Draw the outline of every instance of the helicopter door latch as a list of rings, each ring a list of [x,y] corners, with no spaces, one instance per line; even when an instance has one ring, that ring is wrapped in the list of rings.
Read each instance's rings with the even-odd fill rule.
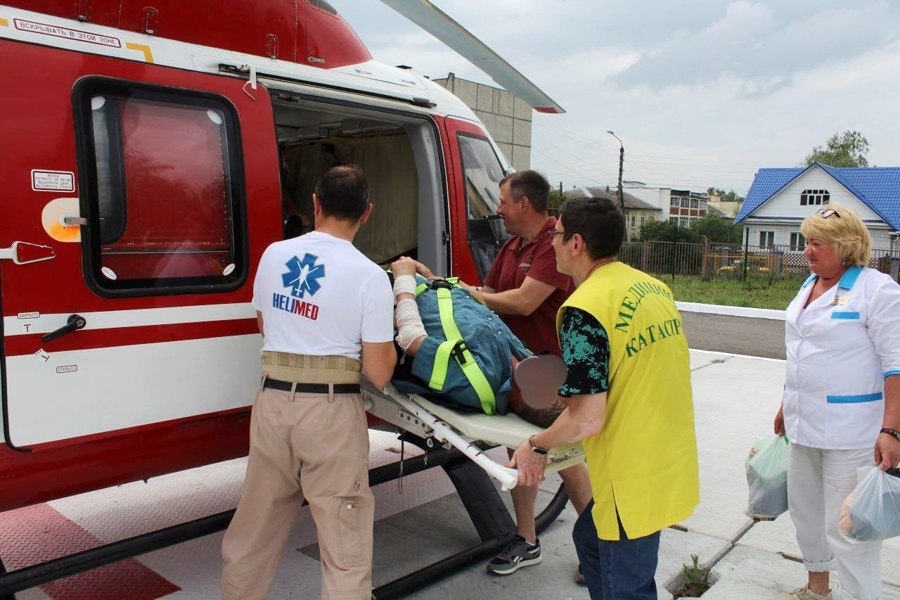
[[[82,316],[77,314],[73,314],[68,317],[66,325],[56,330],[42,336],[42,341],[46,343],[56,339],[74,331],[82,329],[86,326],[86,319]]]
[[[9,248],[0,248],[0,259],[8,259],[17,265],[23,265],[53,259],[56,255],[54,248],[50,246],[19,241],[14,241]]]

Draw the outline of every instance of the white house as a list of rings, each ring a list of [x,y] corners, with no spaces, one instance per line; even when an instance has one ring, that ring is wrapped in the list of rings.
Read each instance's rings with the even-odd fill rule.
[[[851,168],[837,168],[817,163],[808,167],[794,168],[763,168],[758,171],[741,209],[735,219],[735,223],[744,223],[744,235],[749,237],[749,244],[763,246],[787,246],[789,251],[802,251],[805,243],[800,232],[800,225],[804,218],[831,202],[836,202],[852,208],[867,225],[873,240],[873,248],[887,250],[891,248],[891,233],[896,237],[900,222],[900,168],[867,167]]]

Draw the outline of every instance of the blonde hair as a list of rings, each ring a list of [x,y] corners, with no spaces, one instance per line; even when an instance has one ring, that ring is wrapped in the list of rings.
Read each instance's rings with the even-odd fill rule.
[[[834,203],[829,203],[801,223],[801,232],[806,239],[817,239],[829,242],[833,245],[836,254],[846,266],[855,265],[864,266],[868,263],[871,256],[872,241],[868,229],[856,213],[848,207]],[[835,214],[828,214],[832,209]]]

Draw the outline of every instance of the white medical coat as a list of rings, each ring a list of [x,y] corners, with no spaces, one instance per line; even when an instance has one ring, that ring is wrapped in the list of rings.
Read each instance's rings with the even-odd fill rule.
[[[825,449],[861,449],[873,446],[881,428],[884,412],[884,381],[890,376],[900,376],[900,286],[887,275],[868,268],[850,267],[837,284],[803,309],[817,276],[809,277],[786,311],[786,379],[783,404],[785,431],[792,442],[806,446]]]

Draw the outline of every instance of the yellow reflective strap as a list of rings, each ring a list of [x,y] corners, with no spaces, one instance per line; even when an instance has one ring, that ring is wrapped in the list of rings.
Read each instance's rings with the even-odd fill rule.
[[[436,291],[438,300],[439,316],[447,340],[440,344],[436,352],[429,387],[437,391],[442,391],[445,381],[449,362],[453,350],[462,337],[453,319],[452,312],[452,300],[449,290],[439,287]],[[427,284],[420,284],[419,288],[423,286],[427,288]],[[420,293],[417,288],[417,294]]]
[[[450,290],[445,288],[438,288],[436,292],[438,300],[439,316],[446,339],[455,342],[463,339],[453,318],[453,311],[452,298]]]
[[[483,412],[488,415],[493,415],[495,411],[495,399],[493,391],[483,372],[467,348],[463,350],[464,363],[459,363],[462,370],[479,397]]]
[[[457,342],[447,340],[440,344],[436,352],[430,381],[429,382],[429,388],[439,392],[443,390],[451,354]]]
[[[416,296],[417,297],[429,289],[429,287],[427,283],[421,283],[417,285],[415,294]]]

